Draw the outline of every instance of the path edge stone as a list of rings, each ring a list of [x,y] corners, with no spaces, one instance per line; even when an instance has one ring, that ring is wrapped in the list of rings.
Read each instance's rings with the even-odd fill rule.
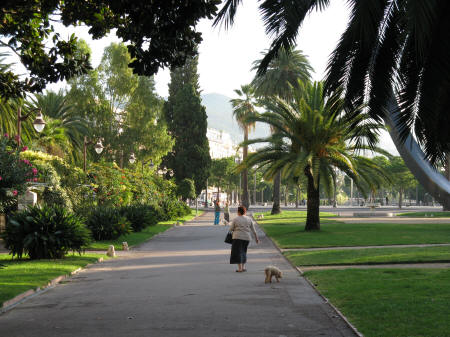
[[[28,290],[25,292],[18,295],[11,299],[4,302],[0,311],[0,315],[1,315],[11,310],[19,304],[24,302],[31,298],[32,298],[53,288],[58,284],[64,280],[72,276],[77,274],[81,271],[95,264],[100,263],[104,261],[103,257],[99,257],[96,262],[88,264],[84,267],[80,267],[66,275],[61,275],[51,280],[44,286],[33,289]]]
[[[356,327],[352,324],[350,322],[337,307],[336,307],[323,295],[319,291],[310,280],[305,277],[300,269],[296,266],[284,255],[282,251],[278,246],[273,240],[259,224],[253,216],[252,214],[253,219],[260,229],[264,232],[266,237],[273,245],[277,249],[284,259],[294,269],[314,290],[336,313],[348,326],[358,337],[364,337],[364,335],[358,331]]]

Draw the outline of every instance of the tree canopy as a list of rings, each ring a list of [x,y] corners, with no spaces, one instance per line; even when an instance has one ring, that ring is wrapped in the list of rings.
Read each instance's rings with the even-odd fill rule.
[[[73,34],[66,40],[57,32],[55,22],[67,26],[86,25],[93,39],[100,39],[114,29],[116,34],[126,45],[132,59],[129,65],[136,74],[150,76],[155,74],[160,67],[178,67],[184,64],[186,58],[196,55],[196,47],[201,41],[201,33],[196,31],[195,26],[202,17],[212,19],[221,0],[186,0],[179,2],[162,0],[150,1],[119,1],[89,0],[85,1],[73,0],[58,1],[52,0],[3,0],[0,9],[0,45],[8,48],[18,57],[29,73],[27,78],[22,78],[12,70],[0,71],[0,96],[5,97],[24,96],[25,92],[37,92],[42,90],[47,83],[68,79],[75,75],[85,73],[90,69],[89,54],[77,47],[77,37]]]

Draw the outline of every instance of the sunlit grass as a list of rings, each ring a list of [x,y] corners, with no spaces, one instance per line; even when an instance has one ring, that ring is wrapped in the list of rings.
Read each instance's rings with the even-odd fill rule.
[[[418,247],[396,248],[369,248],[365,249],[329,250],[295,251],[284,252],[284,255],[296,265],[299,266],[324,265],[368,264],[389,263],[412,263],[435,262],[450,262],[450,246],[444,246],[440,247]]]
[[[315,284],[319,291],[349,319],[365,337],[393,336],[399,337],[430,336],[449,336],[450,326],[450,269],[380,269],[360,270],[326,270],[305,272],[305,276]]]
[[[396,214],[398,215],[396,216],[411,217],[423,218],[428,217],[434,217],[438,218],[443,217],[450,217],[450,212],[448,211],[437,211],[433,212],[408,212]]]
[[[405,244],[450,243],[450,224],[410,224],[388,223],[343,223],[333,219],[330,215],[321,215],[321,230],[308,232],[304,231],[306,217],[302,215],[291,214],[296,212],[284,212],[275,216],[268,216],[264,215],[264,219],[257,221],[268,235],[275,241],[280,248],[299,248],[322,247],[357,246],[380,245]]]
[[[47,285],[53,279],[59,276],[69,274],[80,267],[84,267],[88,264],[96,262],[101,257],[107,257],[100,254],[67,255],[64,259],[52,260],[29,260],[25,259],[19,260],[16,259],[12,260],[10,255],[6,254],[0,254],[0,304],[26,291]]]

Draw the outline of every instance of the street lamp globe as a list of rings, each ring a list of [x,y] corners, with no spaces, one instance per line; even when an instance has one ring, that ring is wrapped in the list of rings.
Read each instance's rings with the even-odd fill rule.
[[[41,111],[39,111],[37,115],[35,121],[34,119],[33,125],[35,129],[38,133],[42,132],[46,124],[46,123],[43,118]]]
[[[133,152],[130,156],[129,161],[131,164],[134,164],[136,160],[135,154]]]
[[[102,144],[101,140],[97,140],[99,141],[95,144],[94,148],[97,154],[103,153],[102,152],[104,148],[104,146]]]

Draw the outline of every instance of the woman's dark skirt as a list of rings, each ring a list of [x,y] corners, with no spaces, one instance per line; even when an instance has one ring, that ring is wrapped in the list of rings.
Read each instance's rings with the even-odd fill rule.
[[[247,248],[249,244],[249,240],[233,239],[232,245],[231,249],[230,264],[242,264],[246,263],[247,259]]]
[[[227,212],[225,213],[224,214],[224,218],[228,223],[230,220],[229,213]]]

